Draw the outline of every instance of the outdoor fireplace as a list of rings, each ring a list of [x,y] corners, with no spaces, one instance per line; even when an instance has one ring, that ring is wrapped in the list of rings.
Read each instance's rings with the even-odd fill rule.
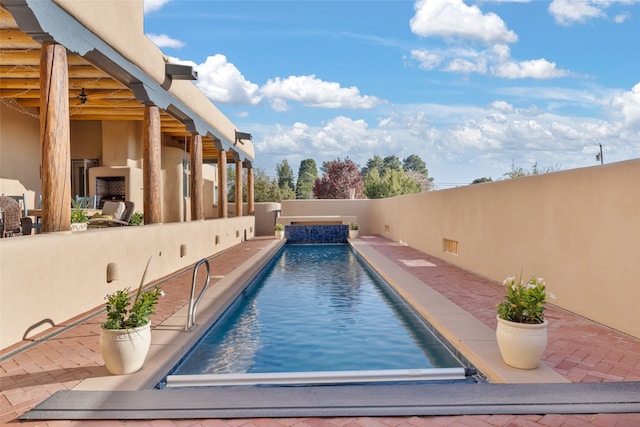
[[[105,177],[96,177],[96,189],[95,193],[98,199],[99,209],[102,209],[105,201],[126,201],[126,195],[125,176],[107,176]]]

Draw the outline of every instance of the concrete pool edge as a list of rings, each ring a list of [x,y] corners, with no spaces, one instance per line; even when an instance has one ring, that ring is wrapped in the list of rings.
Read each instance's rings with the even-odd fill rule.
[[[362,258],[382,277],[445,339],[485,376],[491,383],[570,383],[568,379],[542,363],[536,369],[526,370],[512,368],[504,363],[500,354],[495,336],[495,331],[446,298],[410,273],[377,251],[363,240],[350,240],[351,245]]]

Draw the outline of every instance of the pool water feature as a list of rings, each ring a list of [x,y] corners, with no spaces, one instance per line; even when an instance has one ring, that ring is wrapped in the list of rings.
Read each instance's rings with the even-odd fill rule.
[[[224,384],[233,377],[242,385],[249,377],[256,376],[267,383],[279,383],[278,378],[293,378],[292,382],[361,382],[421,380],[433,377],[438,380],[454,378],[464,379],[466,371],[462,363],[430,330],[426,325],[390,287],[360,259],[349,245],[344,244],[324,245],[285,245],[278,254],[252,282],[238,299],[212,327],[171,373],[166,384],[188,384],[183,378],[198,378],[208,385],[212,376]]]

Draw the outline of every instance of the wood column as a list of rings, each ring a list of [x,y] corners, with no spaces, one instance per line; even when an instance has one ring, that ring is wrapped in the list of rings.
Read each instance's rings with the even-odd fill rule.
[[[158,107],[153,105],[145,105],[144,112],[144,121],[143,144],[144,148],[143,161],[144,223],[148,224],[161,223],[162,219],[161,213],[162,211],[161,206],[162,202],[161,197],[161,129],[160,112]]]
[[[190,164],[190,185],[191,207],[191,221],[204,219],[203,186],[203,169],[202,165],[203,157],[202,136],[198,134],[194,134],[191,139]]]
[[[241,160],[236,160],[236,168],[235,191],[235,216],[243,216],[243,193],[242,189],[243,185],[243,166]]]
[[[58,44],[43,44],[40,61],[40,136],[42,147],[42,232],[68,231],[71,227],[71,170],[70,147],[70,128],[67,55],[65,47]]]
[[[228,206],[227,175],[227,153],[223,150],[219,150],[217,158],[218,176],[218,218],[228,218]]]
[[[247,215],[252,216],[250,215],[255,215],[254,198],[255,197],[254,192],[254,178],[253,167],[249,167],[247,170]]]

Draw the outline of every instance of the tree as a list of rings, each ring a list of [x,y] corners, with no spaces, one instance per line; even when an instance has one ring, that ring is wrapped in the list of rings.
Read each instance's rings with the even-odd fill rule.
[[[361,175],[366,176],[369,172],[373,171],[377,171],[379,175],[382,175],[384,171],[384,162],[382,158],[378,155],[374,155],[373,157],[368,160],[365,166],[361,170]]]
[[[285,189],[287,185],[289,189],[294,189],[294,176],[293,171],[289,165],[287,159],[282,159],[284,160],[276,165],[276,172],[278,176],[278,185],[281,189]]]
[[[383,160],[385,170],[402,170],[402,166],[400,160],[397,156],[393,155],[392,155],[385,157]]]
[[[433,184],[434,178],[427,175],[427,173],[423,174],[412,170],[409,170],[404,172],[406,176],[416,182],[420,187],[420,192],[427,192],[433,190]]]
[[[301,161],[298,174],[298,178],[296,186],[296,199],[313,199],[313,188],[315,181],[318,177],[318,173],[315,160],[311,159],[306,159]]]
[[[403,169],[406,171],[413,171],[424,175],[428,175],[428,173],[425,162],[417,155],[413,154],[403,160]]]
[[[355,189],[355,198],[363,198],[363,180],[357,165],[348,158],[343,161],[339,159],[329,162],[325,162],[322,167],[327,169],[323,174],[322,178],[316,179],[313,189],[314,197],[320,199],[346,199],[350,198],[349,189]]]
[[[481,177],[483,178],[478,178],[473,180],[471,184],[477,184],[487,182],[491,182],[493,181],[491,177]]]
[[[428,176],[428,170],[425,163],[418,155],[412,154],[403,160],[403,168],[407,176],[419,184],[422,192],[432,191],[433,186],[433,178]]]
[[[560,165],[545,167],[541,169],[539,167],[537,161],[533,164],[531,171],[525,169],[521,167],[516,167],[514,162],[512,160],[511,171],[504,173],[505,179],[510,179],[522,177],[526,176],[544,174],[554,172],[561,170]]]
[[[417,193],[421,191],[420,185],[406,174],[403,170],[393,169],[386,169],[382,177],[375,168],[364,177],[364,193],[368,198],[372,199],[392,197],[405,194]]]
[[[254,200],[256,203],[263,202],[281,202],[282,198],[282,193],[279,187],[276,179],[269,178],[262,169],[254,169]]]

